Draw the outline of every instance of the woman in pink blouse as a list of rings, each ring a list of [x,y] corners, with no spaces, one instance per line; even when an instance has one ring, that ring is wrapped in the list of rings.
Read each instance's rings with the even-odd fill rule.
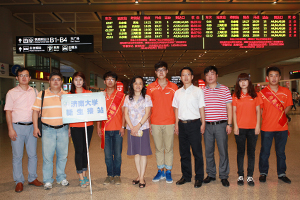
[[[150,115],[150,110],[152,106],[152,102],[150,96],[146,95],[146,90],[145,85],[141,76],[135,76],[131,81],[129,88],[129,95],[125,99],[124,105],[125,109],[125,119],[127,123],[128,137],[128,148],[127,155],[135,155],[135,162],[138,174],[138,177],[131,182],[135,185],[138,184],[140,188],[144,188],[146,184],[144,177],[147,161],[147,155],[151,155],[152,153],[150,145],[149,128],[149,123],[148,119]]]

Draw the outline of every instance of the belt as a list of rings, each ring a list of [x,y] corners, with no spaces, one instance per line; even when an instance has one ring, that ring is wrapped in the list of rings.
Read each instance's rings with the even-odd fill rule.
[[[180,119],[178,120],[182,123],[190,123],[201,120],[198,118],[199,119],[189,120],[180,120]]]
[[[33,124],[33,122],[25,123],[19,122],[15,122],[17,123],[13,123],[15,124],[28,126]]]
[[[206,124],[215,125],[223,123],[227,123],[227,120],[220,120],[222,121],[210,122],[206,122]]]
[[[60,125],[56,126],[53,126],[48,124],[42,123],[44,125],[48,127],[54,128],[55,129],[59,129],[63,127],[69,125],[67,124]]]

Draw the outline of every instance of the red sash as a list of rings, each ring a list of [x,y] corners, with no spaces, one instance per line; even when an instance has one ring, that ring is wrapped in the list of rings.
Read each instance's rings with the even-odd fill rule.
[[[286,116],[284,107],[281,102],[280,100],[272,90],[268,87],[264,88],[266,89],[260,91],[260,92],[262,95],[264,97],[281,113],[281,115],[278,122],[282,127],[286,126],[288,121]]]
[[[105,129],[111,121],[118,111],[122,105],[121,104],[121,103],[125,96],[124,93],[118,91],[115,93],[115,97],[114,95],[113,100],[110,105],[107,111],[107,120],[101,122],[101,130],[102,134],[101,141],[101,148],[104,149],[105,145]]]

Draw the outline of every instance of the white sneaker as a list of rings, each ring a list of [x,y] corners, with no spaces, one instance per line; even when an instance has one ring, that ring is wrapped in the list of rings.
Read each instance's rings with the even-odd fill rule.
[[[239,176],[237,183],[237,184],[241,186],[244,185],[244,177],[243,176]]]
[[[60,182],[57,182],[57,184],[61,184],[63,186],[68,186],[69,184],[69,182],[65,179]]]
[[[45,182],[44,189],[47,190],[52,189],[52,183],[48,182],[46,184]]]

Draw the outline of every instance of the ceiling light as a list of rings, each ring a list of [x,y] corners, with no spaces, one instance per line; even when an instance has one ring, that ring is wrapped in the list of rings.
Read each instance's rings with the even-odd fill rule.
[[[204,52],[207,53],[207,51]]]
[[[248,51],[245,51],[245,53],[248,53]]]
[[[272,3],[276,4],[278,1],[279,0],[276,0]]]
[[[125,75],[124,75],[125,77],[127,76]]]
[[[138,4],[139,3],[138,0],[135,0],[135,4]]]

